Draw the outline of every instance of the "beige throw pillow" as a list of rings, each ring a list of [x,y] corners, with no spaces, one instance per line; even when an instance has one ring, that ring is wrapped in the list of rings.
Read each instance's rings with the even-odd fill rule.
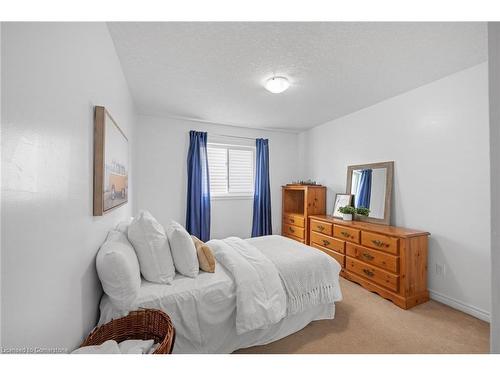
[[[195,236],[191,236],[195,245],[200,269],[203,271],[213,273],[215,272],[215,258],[212,251],[205,243],[200,240]]]

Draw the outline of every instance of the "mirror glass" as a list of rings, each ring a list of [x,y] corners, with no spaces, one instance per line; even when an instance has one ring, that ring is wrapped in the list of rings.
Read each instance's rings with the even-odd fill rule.
[[[355,169],[352,171],[351,182],[351,189],[350,193],[354,195],[353,203],[356,208],[361,207],[365,207],[370,209],[369,217],[383,220],[385,212],[386,189],[387,181],[387,168],[375,168]]]
[[[346,193],[353,195],[353,204],[355,208],[359,208],[364,207],[370,210],[368,216],[364,216],[358,213],[355,220],[365,221],[388,225],[390,224],[391,210],[391,200],[394,169],[394,161],[383,162],[359,165],[354,165],[348,166],[347,173],[347,185]]]

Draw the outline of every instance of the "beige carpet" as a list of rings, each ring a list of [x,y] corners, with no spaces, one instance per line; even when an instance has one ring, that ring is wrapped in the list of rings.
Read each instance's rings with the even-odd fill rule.
[[[408,310],[403,310],[375,294],[365,290],[358,285],[341,278],[341,284],[344,300],[336,304],[336,319],[313,322],[299,332],[267,345],[254,347],[240,350],[235,353],[260,353],[265,354],[280,353],[485,353],[489,352],[489,324],[437,302],[431,301]]]

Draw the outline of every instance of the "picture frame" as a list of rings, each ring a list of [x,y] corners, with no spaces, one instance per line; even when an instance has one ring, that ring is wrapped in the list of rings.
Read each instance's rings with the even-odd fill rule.
[[[353,194],[339,193],[337,193],[335,197],[333,208],[332,216],[338,218],[342,218],[342,214],[337,210],[341,207],[343,207],[348,205],[352,205]]]
[[[128,138],[109,113],[104,106],[95,106],[94,111],[94,159],[93,216],[101,216],[112,210],[128,203],[128,187],[129,157]]]

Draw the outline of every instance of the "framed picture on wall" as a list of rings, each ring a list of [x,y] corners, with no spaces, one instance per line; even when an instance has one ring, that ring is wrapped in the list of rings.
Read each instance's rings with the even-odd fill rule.
[[[128,203],[128,175],[129,171],[128,148],[128,140],[126,136],[105,108],[101,106],[95,106],[94,131],[94,181],[93,204],[93,212],[94,216],[101,216],[113,209]]]
[[[352,205],[353,194],[347,194],[337,193],[335,197],[333,212],[332,216],[339,218],[342,218],[342,214],[337,210],[341,207]]]

